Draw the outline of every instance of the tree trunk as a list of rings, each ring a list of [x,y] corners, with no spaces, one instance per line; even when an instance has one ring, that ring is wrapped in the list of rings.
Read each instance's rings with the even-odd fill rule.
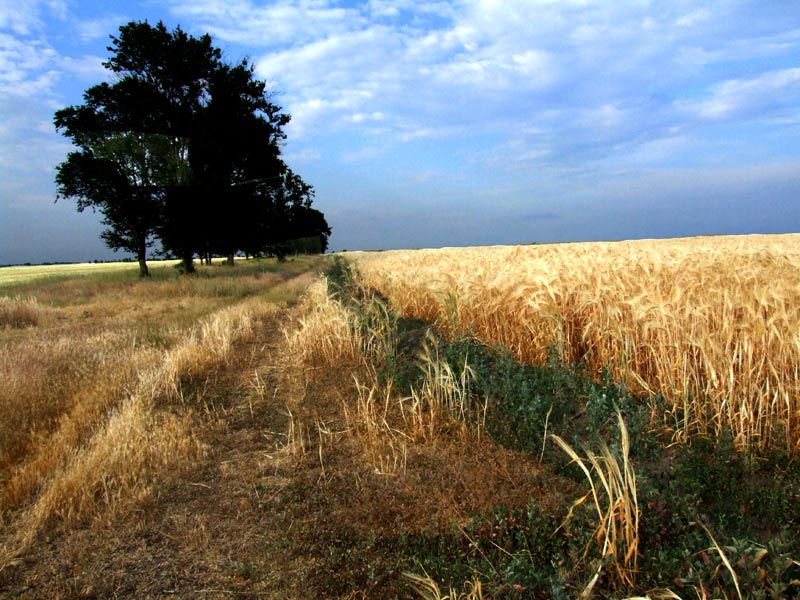
[[[182,257],[183,267],[184,273],[191,274],[195,272],[195,268],[193,260],[193,254],[189,254]]]
[[[227,256],[227,260],[226,265],[231,267],[234,266],[234,253],[229,253]]]
[[[150,276],[149,269],[146,262],[146,243],[139,243],[139,249],[137,253],[137,257],[140,271],[140,278],[145,278]]]
[[[140,278],[146,278],[150,276],[149,269],[147,265],[146,261],[144,257],[139,257],[138,261],[140,273],[139,272]]]

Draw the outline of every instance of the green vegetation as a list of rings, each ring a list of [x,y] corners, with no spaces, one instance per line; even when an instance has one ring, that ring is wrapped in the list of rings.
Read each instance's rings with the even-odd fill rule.
[[[195,38],[178,27],[172,32],[161,22],[154,26],[146,21],[123,24],[108,49],[112,55],[103,64],[114,83],[104,82],[85,90],[83,104],[62,108],[55,113],[54,124],[76,147],[56,169],[57,197],[75,200],[79,212],[89,208],[101,212],[106,229],[100,235],[108,247],[136,255],[142,277],[148,276],[147,253],[157,239],[162,250],[181,259],[186,273],[194,271],[193,256],[225,255],[231,265],[236,253],[281,255],[304,248],[324,252],[331,231],[322,213],[311,207],[315,191],[283,161],[281,154],[285,127],[292,118],[271,101],[264,82],[254,78],[254,68],[247,59],[228,65],[208,34]]]

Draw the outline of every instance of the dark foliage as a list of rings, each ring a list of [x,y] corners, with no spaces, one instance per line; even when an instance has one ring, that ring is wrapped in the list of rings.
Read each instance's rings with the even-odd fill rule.
[[[183,258],[185,270],[191,271],[193,255],[223,254],[231,258],[240,250],[249,254],[274,253],[293,239],[317,236],[323,252],[331,231],[320,212],[310,208],[314,189],[291,171],[281,158],[281,146],[290,117],[271,101],[264,82],[256,79],[247,58],[236,64],[226,64],[208,34],[195,39],[179,28],[169,31],[163,23],[132,22],[122,26],[109,47],[111,58],[103,65],[116,75],[116,82],[96,85],[84,92],[84,103],[57,111],[54,125],[78,147],[57,170],[58,198],[76,198],[79,211],[89,207],[102,213],[108,229],[102,237],[111,248],[135,252],[146,275],[145,252],[157,237],[164,253]]]

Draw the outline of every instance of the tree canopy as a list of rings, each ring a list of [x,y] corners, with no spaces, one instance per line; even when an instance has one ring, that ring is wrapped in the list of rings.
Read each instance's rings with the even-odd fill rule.
[[[311,208],[314,190],[286,165],[280,154],[290,116],[272,102],[265,83],[255,78],[254,69],[247,59],[234,64],[226,63],[208,35],[196,38],[177,28],[170,32],[162,22],[154,26],[146,22],[132,22],[122,26],[108,48],[112,56],[103,65],[115,75],[113,83],[102,83],[85,90],[83,104],[62,109],[55,113],[55,126],[77,146],[57,168],[56,181],[59,198],[75,198],[79,212],[87,208],[100,211],[107,228],[101,236],[109,247],[136,253],[142,275],[147,275],[146,250],[158,242],[163,252],[181,257],[187,270],[192,271],[194,255],[225,254],[231,263],[236,252],[282,254],[291,240],[319,236],[319,251],[324,251],[331,231],[321,212]]]

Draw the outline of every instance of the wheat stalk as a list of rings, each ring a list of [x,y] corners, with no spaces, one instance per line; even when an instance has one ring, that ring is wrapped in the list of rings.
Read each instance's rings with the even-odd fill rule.
[[[621,458],[616,457],[605,443],[601,443],[599,454],[587,449],[583,458],[567,442],[557,435],[550,436],[583,472],[590,486],[590,492],[573,503],[565,522],[571,517],[575,509],[591,497],[598,519],[598,525],[592,538],[600,548],[600,566],[608,557],[613,561],[618,581],[624,586],[634,585],[637,568],[639,537],[638,530],[640,513],[637,498],[635,473],[629,455],[629,436],[621,414],[617,412],[620,435]],[[589,593],[596,582],[600,574],[601,565],[587,586]],[[591,540],[586,546],[584,557],[588,555],[591,545]]]

